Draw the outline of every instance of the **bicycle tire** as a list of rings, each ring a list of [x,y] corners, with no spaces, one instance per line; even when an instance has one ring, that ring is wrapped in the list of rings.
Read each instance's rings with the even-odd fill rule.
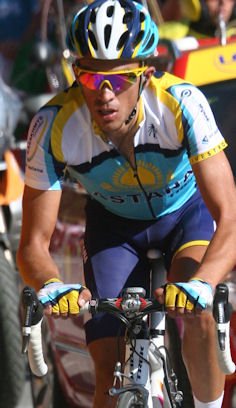
[[[19,305],[20,298],[16,271],[8,261],[5,256],[4,250],[0,246],[0,396],[0,408],[15,408],[19,400],[22,393],[26,377],[26,362],[24,357],[21,352],[21,343],[22,345]]]
[[[127,391],[120,395],[120,396],[117,403],[117,408],[147,408],[147,405],[144,405],[144,403],[140,394],[131,391]]]

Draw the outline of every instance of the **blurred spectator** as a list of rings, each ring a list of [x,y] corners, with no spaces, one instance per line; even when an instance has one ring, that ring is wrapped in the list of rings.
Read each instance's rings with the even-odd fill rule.
[[[40,22],[39,14],[40,12],[40,0],[0,0],[0,73],[3,79],[6,83],[10,84],[12,69],[14,61],[19,51],[23,45],[29,41],[31,41],[39,26]]]
[[[181,8],[181,19],[177,22],[173,21],[164,23],[160,28],[160,34],[161,38],[175,39],[184,37],[188,35],[194,36],[198,38],[209,37],[214,37],[218,28],[219,17],[221,17],[227,26],[228,23],[236,18],[236,4],[235,0],[178,0]]]
[[[190,23],[189,34],[195,36],[207,36],[211,37],[215,36],[216,31],[218,27],[219,19],[220,18],[227,24],[231,21],[236,18],[236,4],[235,0],[198,0],[200,4],[200,13],[197,20],[194,21],[194,16],[185,16],[190,18]],[[186,4],[186,0],[184,1]],[[184,15],[184,8],[183,13]]]
[[[181,18],[181,14],[180,1],[178,0],[159,0],[158,2],[162,16],[163,20],[166,21],[178,20]]]

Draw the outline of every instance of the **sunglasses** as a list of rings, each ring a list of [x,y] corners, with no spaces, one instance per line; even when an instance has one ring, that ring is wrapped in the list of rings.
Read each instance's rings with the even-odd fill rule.
[[[119,92],[124,90],[135,83],[138,77],[142,75],[142,74],[147,68],[147,66],[136,68],[132,70],[125,70],[110,72],[109,74],[106,72],[96,72],[82,69],[74,65],[74,71],[78,81],[81,85],[91,90],[100,90],[105,84],[114,92]]]

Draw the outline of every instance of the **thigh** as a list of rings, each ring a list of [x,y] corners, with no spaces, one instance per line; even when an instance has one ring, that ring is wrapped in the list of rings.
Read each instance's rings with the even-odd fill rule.
[[[168,278],[172,281],[188,281],[195,272],[205,253],[211,239],[214,233],[214,222],[211,215],[201,197],[199,195],[183,213],[177,225],[171,235],[166,254],[169,265],[169,271]]]
[[[116,225],[110,222],[112,217],[109,214],[109,222],[105,217],[100,223],[98,219],[95,224],[88,223],[85,237],[83,255],[84,253],[84,262],[85,282],[94,297],[103,298],[107,298],[118,297],[124,287],[133,286],[149,287],[149,265],[145,253],[128,242],[125,242],[124,233],[116,220]],[[116,317],[105,313],[99,313],[86,323],[86,334],[87,342],[90,343],[95,340],[106,337],[115,337],[124,333],[124,327],[120,323]]]
[[[134,249],[127,244],[121,246],[109,248],[96,253],[86,262],[85,269],[86,286],[91,290],[93,296],[101,298],[110,298],[119,296],[124,287],[133,286],[140,286],[146,288],[149,280],[149,268],[146,260],[138,256]],[[125,328],[116,317],[105,313],[99,313],[86,323],[86,337],[88,343],[103,337],[115,337],[124,334]]]
[[[131,286],[141,286],[145,288],[147,287],[149,279],[149,266],[146,259],[127,243],[124,244],[103,249],[91,256],[85,264],[85,279],[86,285],[92,292],[93,296],[101,298],[110,297],[118,297],[124,287]]]

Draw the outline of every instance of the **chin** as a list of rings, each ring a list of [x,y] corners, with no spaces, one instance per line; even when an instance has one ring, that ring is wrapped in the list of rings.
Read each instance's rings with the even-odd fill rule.
[[[113,120],[109,121],[100,121],[99,123],[99,127],[100,127],[102,131],[106,132],[111,131],[109,132],[114,131],[114,132],[120,129],[122,125],[122,123]]]

